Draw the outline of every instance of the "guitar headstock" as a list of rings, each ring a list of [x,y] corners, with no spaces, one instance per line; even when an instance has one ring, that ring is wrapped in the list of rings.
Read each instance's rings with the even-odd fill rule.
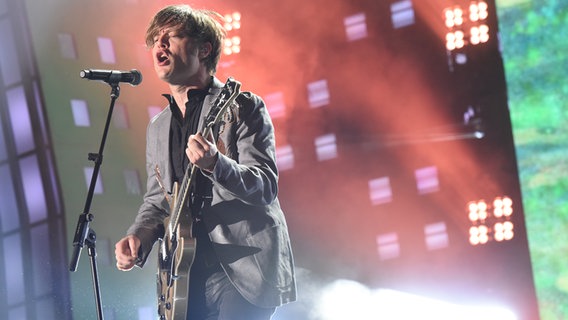
[[[229,107],[240,93],[241,83],[231,77],[227,79],[227,80],[221,92],[215,101],[215,102],[205,119],[205,124],[204,128],[212,128],[214,125],[218,124]]]

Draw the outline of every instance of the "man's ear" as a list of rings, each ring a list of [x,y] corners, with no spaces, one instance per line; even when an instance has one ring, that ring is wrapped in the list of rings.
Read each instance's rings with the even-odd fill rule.
[[[207,57],[211,54],[212,48],[212,47],[211,43],[207,42],[203,44],[202,44],[199,49],[199,58],[202,59],[206,58]]]

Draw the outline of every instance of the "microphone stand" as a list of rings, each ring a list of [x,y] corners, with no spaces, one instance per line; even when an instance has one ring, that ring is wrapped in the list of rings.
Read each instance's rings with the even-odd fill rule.
[[[87,158],[95,163],[91,179],[83,213],[79,217],[73,242],[74,249],[70,264],[70,271],[75,272],[77,267],[83,246],[86,244],[88,248],[88,253],[90,257],[93,286],[96,300],[97,319],[104,320],[98,275],[96,260],[96,232],[89,226],[95,217],[89,212],[95,188],[98,175],[103,158],[103,152],[113,111],[115,102],[118,98],[120,93],[120,89],[118,85],[119,81],[108,81],[111,86],[111,101],[98,153],[89,153]]]

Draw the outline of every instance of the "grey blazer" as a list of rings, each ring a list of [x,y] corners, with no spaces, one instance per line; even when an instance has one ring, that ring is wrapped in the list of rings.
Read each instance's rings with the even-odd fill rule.
[[[264,103],[259,97],[249,92],[243,92],[238,96],[223,128],[216,128],[220,133],[217,143],[220,153],[213,172],[205,175],[213,182],[211,206],[204,208],[203,218],[215,251],[226,274],[241,294],[252,303],[261,307],[273,307],[296,300],[296,290],[293,259],[286,222],[277,197],[278,187],[278,175],[275,159],[275,144],[274,129]],[[138,266],[143,266],[155,242],[164,235],[163,219],[169,214],[169,205],[156,179],[155,166],[160,169],[164,186],[170,193],[172,188],[172,173],[169,148],[169,137],[171,110],[167,107],[150,121],[147,131],[146,168],[148,177],[147,190],[135,221],[126,233],[136,235],[141,239]],[[205,99],[201,114],[200,127],[223,86],[219,79],[215,79]]]

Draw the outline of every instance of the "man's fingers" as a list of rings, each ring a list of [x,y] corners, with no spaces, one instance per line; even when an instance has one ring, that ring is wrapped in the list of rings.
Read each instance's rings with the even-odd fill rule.
[[[195,140],[199,142],[199,143],[203,145],[207,145],[210,141],[205,138],[201,133],[196,133],[198,134],[192,135]]]
[[[115,254],[117,262],[116,266],[119,270],[126,271],[130,270],[134,267],[136,260],[140,244],[140,240],[135,236],[127,236],[116,243],[115,248]]]
[[[188,142],[188,148],[196,147],[194,149],[198,150],[202,150],[206,152],[208,152],[211,148],[212,143],[206,139],[200,133],[196,134],[189,137]]]
[[[125,263],[117,262],[116,266],[118,267],[116,268],[122,271],[128,271],[132,269],[134,265],[133,263]]]
[[[129,237],[128,239],[128,243],[131,257],[137,258],[138,254],[139,240],[133,237]]]
[[[211,171],[211,169],[214,165],[217,159],[217,153],[218,151],[215,145],[207,140],[200,134],[196,134],[189,137],[187,144],[186,154],[189,159],[191,163],[199,167],[208,171]]]

